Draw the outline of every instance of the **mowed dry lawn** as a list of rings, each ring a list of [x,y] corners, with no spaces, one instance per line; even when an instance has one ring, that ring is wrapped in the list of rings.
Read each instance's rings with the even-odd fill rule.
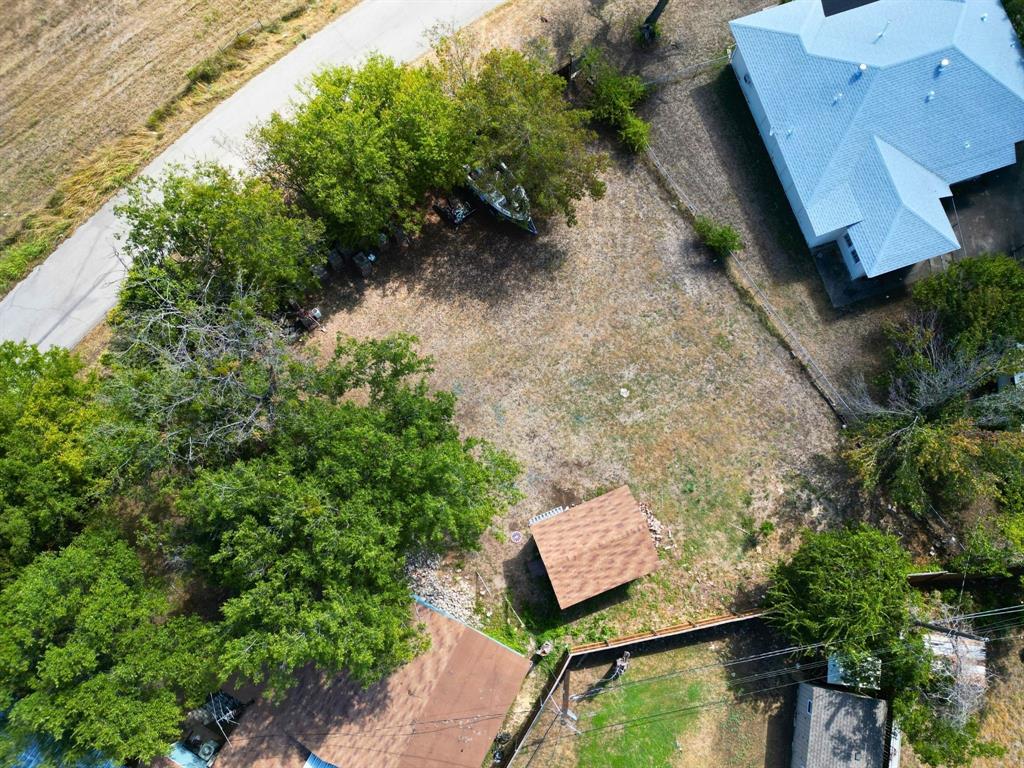
[[[604,200],[581,204],[578,226],[551,225],[535,241],[493,224],[482,213],[456,233],[433,222],[407,254],[386,256],[382,268],[360,291],[339,287],[327,291],[327,333],[309,341],[322,354],[329,354],[337,332],[365,338],[396,332],[414,333],[437,364],[432,384],[459,394],[458,421],[465,434],[484,437],[513,453],[522,462],[524,500],[483,539],[482,551],[450,565],[478,585],[482,621],[493,629],[509,618],[502,599],[507,595],[535,634],[564,624],[571,639],[588,640],[657,627],[750,605],[780,550],[793,546],[798,529],[835,523],[848,512],[847,478],[835,460],[839,425],[790,354],[757,320],[642,162],[615,153]],[[529,575],[528,562],[537,556],[527,530],[527,519],[554,506],[578,502],[626,482],[672,532],[675,545],[662,549],[659,573],[559,614],[546,578]],[[559,63],[594,41],[630,57],[632,27],[650,9],[640,0],[570,0],[554,5],[536,0],[519,0],[497,9],[467,30],[481,51],[497,45],[550,50]],[[674,24],[693,40],[676,42],[671,26],[653,60],[685,62],[723,44],[724,20],[754,4],[737,0],[713,8],[688,0],[671,11]],[[743,531],[770,519],[778,531],[754,548]],[[524,532],[525,543],[512,543],[515,531]]]
[[[0,13],[0,237],[11,234],[24,214],[45,204],[60,179],[99,147],[142,128],[148,116],[185,87],[187,70],[234,39],[237,34],[259,20],[268,23],[302,4],[297,0],[6,0]],[[334,7],[349,5],[339,0]]]
[[[464,573],[479,572],[487,585],[484,605],[497,609],[506,588],[519,608],[542,613],[551,600],[546,580],[528,575],[529,547],[511,542],[512,531],[527,531],[527,518],[560,504],[576,502],[626,482],[672,529],[677,547],[662,551],[663,570],[623,593],[614,593],[562,614],[576,637],[593,637],[674,623],[684,618],[717,613],[733,603],[736,590],[761,577],[768,555],[743,548],[741,516],[778,520],[794,490],[827,484],[833,479],[822,462],[834,452],[838,432],[834,417],[787,352],[760,324],[643,167],[620,157],[607,174],[608,196],[580,206],[578,226],[553,225],[535,239],[492,223],[483,212],[457,232],[432,223],[408,252],[385,257],[381,270],[360,290],[338,287],[328,293],[326,334],[315,334],[308,344],[327,356],[338,332],[365,339],[403,331],[420,337],[420,350],[437,360],[431,384],[459,394],[457,421],[466,434],[483,437],[514,454],[525,468],[520,486],[527,497],[485,537],[482,551],[467,558]],[[787,532],[806,521],[802,518],[782,525]]]

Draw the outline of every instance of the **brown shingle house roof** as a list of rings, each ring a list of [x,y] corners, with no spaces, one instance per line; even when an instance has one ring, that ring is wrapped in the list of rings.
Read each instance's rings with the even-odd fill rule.
[[[431,643],[429,649],[374,686],[362,689],[342,675],[328,680],[311,668],[303,672],[297,685],[278,706],[261,699],[247,710],[217,760],[217,768],[302,768],[309,753],[340,768],[479,768],[529,668],[528,660],[475,630],[422,604],[414,605],[415,619],[425,624]]]
[[[659,568],[658,556],[643,513],[626,485],[604,495],[566,510],[539,515],[531,520],[531,529],[560,607],[564,609],[618,586],[650,573]]]

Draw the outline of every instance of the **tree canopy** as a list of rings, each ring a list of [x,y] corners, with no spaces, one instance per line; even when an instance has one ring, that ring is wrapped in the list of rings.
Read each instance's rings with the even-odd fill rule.
[[[24,568],[0,594],[0,710],[7,710],[7,747],[17,749],[34,736],[53,739],[69,762],[97,752],[119,761],[148,760],[165,752],[168,744],[178,736],[183,706],[195,706],[214,682],[209,673],[216,646],[214,632],[197,619],[168,617],[166,597],[146,580],[136,554],[114,534],[88,531],[59,553],[46,553]]]
[[[231,594],[222,607],[226,635],[225,674],[236,671],[256,680],[266,675],[277,693],[289,687],[292,671],[311,661],[329,672],[345,671],[360,681],[371,683],[411,656],[417,646],[410,620],[410,591],[404,572],[405,556],[414,550],[473,546],[494,515],[516,498],[513,482],[518,470],[511,459],[478,442],[461,440],[452,421],[454,400],[448,393],[429,394],[422,380],[406,381],[409,371],[425,371],[425,363],[413,354],[409,338],[395,338],[369,344],[343,343],[334,362],[308,377],[310,396],[290,402],[283,411],[269,451],[218,470],[204,470],[182,492],[178,504],[189,522],[185,533],[194,560],[211,579]],[[359,405],[344,397],[353,387],[367,385],[369,405]]]
[[[601,198],[606,188],[599,175],[607,166],[607,156],[588,147],[597,137],[587,126],[591,116],[588,111],[573,107],[564,97],[565,80],[550,73],[542,60],[514,50],[496,49],[484,54],[476,70],[458,90],[461,117],[460,126],[470,145],[468,161],[475,166],[488,168],[504,162],[528,194],[532,213],[540,217],[563,214],[570,225],[576,222],[575,203],[585,197]],[[448,68],[462,68],[462,61],[456,54],[441,59]]]
[[[219,464],[259,445],[274,428],[284,391],[296,386],[291,375],[294,361],[277,324],[259,315],[249,298],[239,297],[226,304],[179,299],[159,293],[145,306],[121,313],[106,359],[109,369],[98,390],[105,414],[97,429],[102,440],[98,449],[109,456],[105,464],[123,467],[120,480],[143,477],[168,467],[192,468]]]
[[[832,532],[807,532],[791,559],[775,566],[767,596],[769,620],[800,645],[823,644],[829,652],[836,652],[855,659],[879,653],[910,626],[912,593],[906,578],[912,562],[898,539],[866,525]]]
[[[185,298],[202,294],[217,303],[225,303],[238,293],[249,295],[265,313],[275,311],[288,299],[302,294],[317,285],[312,268],[326,261],[322,225],[288,206],[278,191],[261,178],[237,176],[216,164],[201,164],[188,170],[173,168],[160,180],[143,179],[129,189],[128,200],[116,209],[128,228],[121,248],[132,264],[120,297],[121,309],[152,307],[156,299]]]
[[[838,654],[854,687],[860,687],[858,672],[870,657],[881,663],[881,678],[864,687],[873,690],[880,686],[884,697],[891,701],[898,722],[921,760],[931,766],[967,766],[973,757],[1000,754],[999,748],[980,739],[977,715],[971,710],[956,711],[949,706],[955,682],[941,664],[936,664],[914,615],[924,611],[923,601],[906,580],[912,561],[897,538],[864,524],[850,529],[826,532],[806,532],[794,556],[774,567],[766,601],[769,621],[812,656]]]
[[[334,236],[354,247],[400,228],[408,232],[417,232],[422,222],[425,194],[431,189],[447,189],[460,179],[465,158],[464,134],[458,129],[459,116],[456,103],[444,93],[438,72],[429,66],[412,67],[378,55],[370,57],[360,68],[338,67],[327,69],[312,78],[307,100],[298,106],[291,118],[276,114],[255,133],[264,169],[326,220]]]
[[[71,353],[56,347],[44,353],[29,345],[6,342],[0,343],[0,586],[14,577],[18,569],[29,563],[39,552],[64,546],[81,527],[103,485],[91,458],[90,433],[98,418],[93,401],[95,378],[82,372],[82,363]]]
[[[954,262],[945,271],[921,281],[913,287],[914,302],[923,309],[938,312],[942,327],[950,340],[962,353],[972,354],[1001,341],[1024,343],[1024,267],[1017,261],[1003,254],[989,254]]]
[[[1024,356],[1018,346],[1024,335],[1024,267],[1002,255],[989,255],[955,262],[947,271],[922,281],[914,287],[915,311],[907,321],[886,328],[889,346],[886,370],[876,385],[888,391],[881,398],[862,382],[848,398],[853,418],[843,446],[844,455],[868,491],[881,490],[900,508],[918,516],[937,514],[948,525],[952,525],[962,546],[955,559],[960,567],[1000,574],[1024,561],[1024,388],[1012,384],[1009,374],[1024,369]]]

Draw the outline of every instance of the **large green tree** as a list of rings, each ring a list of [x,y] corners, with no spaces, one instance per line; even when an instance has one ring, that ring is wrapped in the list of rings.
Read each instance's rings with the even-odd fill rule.
[[[92,400],[95,389],[95,378],[84,372],[80,361],[70,353],[56,347],[44,353],[30,345],[7,342],[0,344],[0,585],[13,578],[19,568],[30,562],[38,553],[65,545],[85,521],[103,486],[91,458],[90,434],[98,418]]]
[[[898,539],[869,526],[862,525],[854,528],[827,532],[807,532],[793,556],[774,568],[767,598],[769,620],[800,645],[824,644],[828,651],[859,659],[881,652],[910,627],[913,593],[906,578],[912,562]]]
[[[254,134],[262,154],[260,166],[327,221],[333,233],[348,245],[356,246],[399,228],[412,233],[419,229],[425,208],[425,194],[432,189],[451,187],[461,176],[466,144],[458,128],[459,116],[455,102],[444,93],[437,70],[428,66],[416,67],[398,64],[382,56],[371,56],[361,67],[331,67],[313,77],[306,99],[289,118],[276,114]]]
[[[41,555],[0,593],[0,709],[7,713],[5,747],[16,749],[35,737],[53,740],[69,762],[97,752],[118,761],[147,760],[165,752],[168,744],[179,735],[183,707],[196,705],[215,682],[211,673],[216,646],[214,633],[196,619],[169,617],[166,597],[144,575],[136,553],[111,533],[85,532],[61,552]]]
[[[914,302],[923,309],[938,312],[943,329],[950,342],[963,354],[973,354],[998,342],[1005,341],[1024,343],[1024,267],[1017,261],[1003,254],[989,254],[954,262],[944,272],[921,281],[913,287]]]
[[[804,656],[838,655],[846,664],[846,675],[855,686],[866,681],[857,674],[870,669],[868,658],[881,662],[880,679],[872,674],[869,690],[881,689],[883,695],[892,702],[898,722],[920,759],[929,765],[951,768],[969,765],[973,757],[1000,754],[999,748],[980,740],[976,713],[963,711],[955,714],[949,706],[955,681],[928,651],[914,613],[924,613],[923,601],[906,580],[912,563],[898,538],[864,524],[850,529],[805,534],[795,554],[774,568],[767,596],[768,620],[803,649]]]
[[[249,297],[238,297],[225,305],[157,294],[150,306],[137,306],[120,314],[106,359],[108,370],[98,394],[105,415],[98,427],[97,451],[103,453],[105,465],[123,467],[117,476],[122,485],[170,468],[192,468],[219,464],[260,446],[274,429],[281,399],[295,395],[294,360],[277,324],[261,316]]]
[[[161,180],[143,179],[129,190],[127,201],[116,209],[128,227],[121,251],[133,262],[120,295],[121,312],[154,306],[158,298],[202,299],[207,302],[224,303],[240,292],[252,297],[263,312],[274,312],[288,299],[302,294],[317,285],[312,268],[326,261],[322,225],[288,206],[278,191],[260,178],[238,176],[216,164],[200,164],[190,169],[172,168]]]
[[[565,80],[551,73],[544,60],[514,50],[496,49],[485,54],[470,77],[456,46],[441,46],[443,65],[464,75],[449,75],[448,80],[463,81],[457,93],[461,108],[460,126],[470,146],[468,160],[475,166],[490,168],[504,161],[516,182],[523,186],[529,198],[532,213],[540,217],[562,214],[571,225],[576,222],[576,203],[585,197],[601,198],[606,188],[599,175],[607,166],[607,155],[589,148],[596,136],[588,127],[590,112],[572,106],[564,96]]]
[[[416,651],[415,633],[410,623],[410,591],[404,572],[405,557],[412,551],[474,546],[490,520],[516,498],[514,483],[518,467],[507,456],[478,441],[461,439],[453,422],[454,397],[447,393],[429,394],[422,377],[429,363],[413,354],[410,338],[396,337],[377,342],[341,344],[337,357],[322,369],[308,369],[304,396],[287,401],[265,452],[218,470],[204,470],[182,491],[178,506],[188,521],[186,536],[193,558],[208,578],[230,594],[222,609],[226,636],[225,673],[236,671],[255,679],[267,678],[276,693],[288,688],[294,670],[310,662],[331,673],[343,670],[364,683],[376,680]],[[351,398],[361,390],[365,405]]]

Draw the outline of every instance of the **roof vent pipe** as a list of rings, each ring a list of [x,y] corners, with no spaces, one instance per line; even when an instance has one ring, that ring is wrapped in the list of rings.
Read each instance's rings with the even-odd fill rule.
[[[948,58],[944,58],[940,61],[939,67],[942,71],[943,70],[950,66],[950,61]]]
[[[868,71],[868,66],[865,62],[858,65],[858,74],[857,72],[858,77],[863,75]]]

